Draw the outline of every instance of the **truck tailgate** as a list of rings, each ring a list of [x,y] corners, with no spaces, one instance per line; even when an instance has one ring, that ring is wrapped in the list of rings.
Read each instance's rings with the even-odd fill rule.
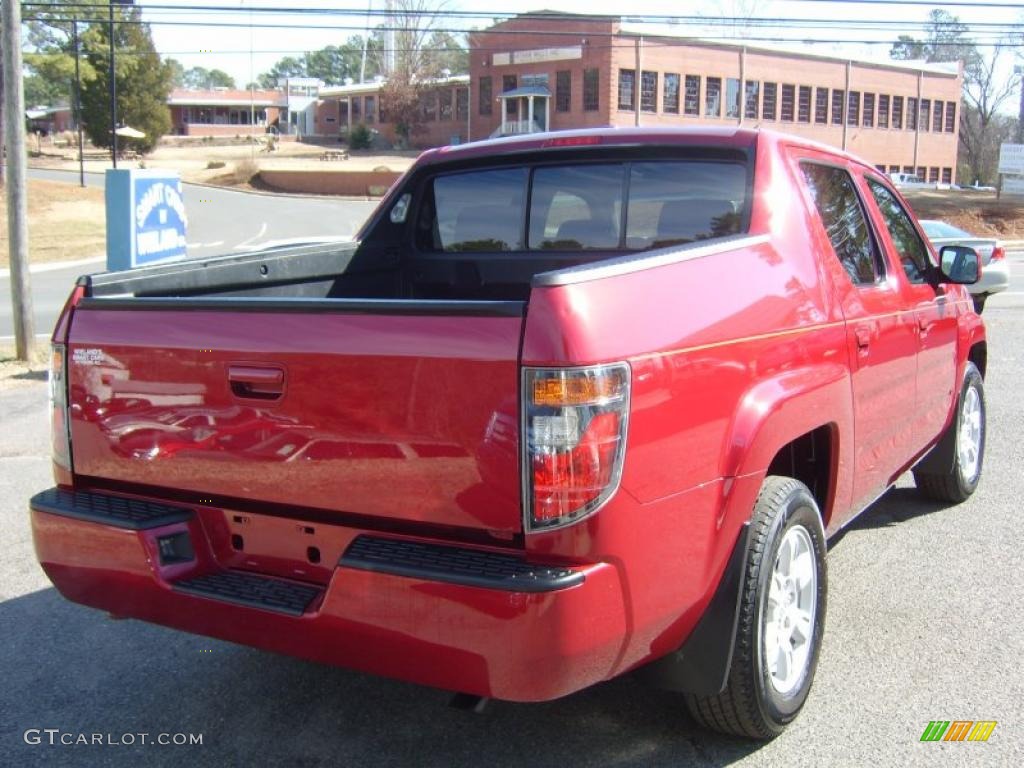
[[[274,504],[286,504],[375,517],[488,530],[504,536],[521,530],[517,424],[518,358],[524,305],[518,302],[290,301],[261,300],[85,299],[74,313],[69,340],[72,451],[75,475]]]

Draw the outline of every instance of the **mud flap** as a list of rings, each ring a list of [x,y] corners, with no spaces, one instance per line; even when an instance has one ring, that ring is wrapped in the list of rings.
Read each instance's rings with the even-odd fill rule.
[[[724,690],[728,679],[736,633],[744,569],[746,561],[749,526],[748,522],[743,525],[716,592],[700,620],[688,638],[679,649],[637,670],[634,675],[642,681],[660,688],[703,696],[713,696]]]

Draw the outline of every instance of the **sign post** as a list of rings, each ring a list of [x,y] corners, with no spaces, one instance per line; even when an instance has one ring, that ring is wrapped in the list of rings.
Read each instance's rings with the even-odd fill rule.
[[[186,231],[187,221],[180,178],[175,171],[129,169],[109,169],[106,173],[106,209],[107,271],[118,271],[151,264],[184,258],[186,254]]]

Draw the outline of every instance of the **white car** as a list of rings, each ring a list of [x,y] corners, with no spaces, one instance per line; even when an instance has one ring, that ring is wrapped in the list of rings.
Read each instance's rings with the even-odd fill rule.
[[[981,313],[988,296],[1007,289],[1010,281],[1010,268],[1005,256],[1005,250],[996,238],[976,237],[948,223],[936,220],[920,220],[921,226],[937,252],[945,245],[963,245],[974,249],[981,259],[982,271],[980,280],[969,287],[977,313]]]

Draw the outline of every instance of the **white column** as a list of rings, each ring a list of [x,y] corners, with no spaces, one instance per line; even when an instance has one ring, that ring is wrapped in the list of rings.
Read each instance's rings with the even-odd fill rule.
[[[532,131],[534,120],[534,96],[530,95],[528,98],[528,114],[527,123],[529,132],[533,132]]]
[[[545,110],[545,118],[544,131],[551,131],[550,120],[550,106],[551,98],[544,98]]]

